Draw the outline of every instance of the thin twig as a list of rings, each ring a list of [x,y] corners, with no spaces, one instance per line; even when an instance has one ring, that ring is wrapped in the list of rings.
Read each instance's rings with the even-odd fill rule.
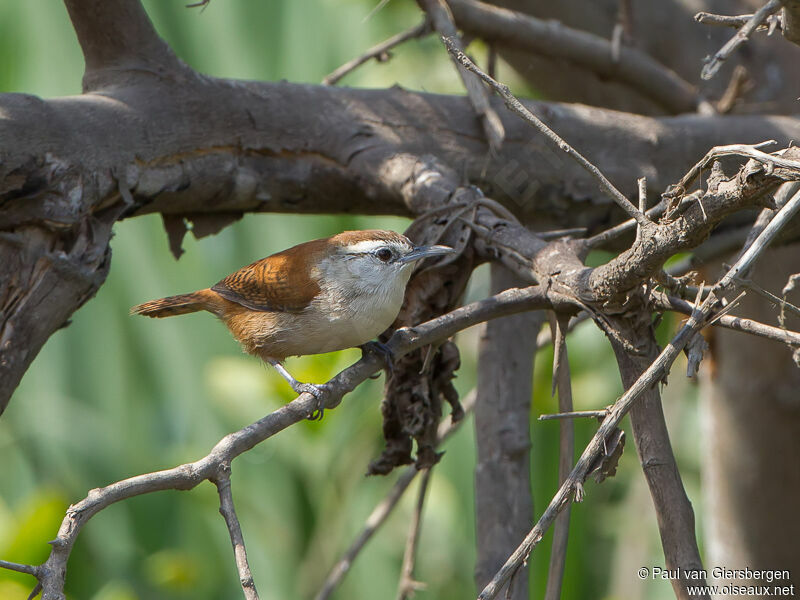
[[[538,417],[539,421],[566,419],[585,418],[595,418],[600,419],[605,418],[608,414],[608,409],[603,410],[594,410],[578,411],[564,412],[549,414],[543,414]]]
[[[499,151],[505,138],[505,130],[499,117],[489,102],[489,95],[478,79],[463,66],[451,53],[451,57],[461,78],[473,109],[479,117],[490,148],[495,152]],[[418,0],[418,2],[430,19],[434,28],[447,42],[448,50],[450,43],[463,54],[464,50],[455,25],[452,14],[445,0]]]
[[[381,527],[398,503],[411,483],[420,471],[414,466],[409,466],[401,474],[387,495],[373,510],[367,518],[364,528],[333,567],[326,578],[315,600],[327,600],[352,566],[352,563],[376,531]],[[440,423],[437,436],[439,443],[443,442],[465,421],[468,414],[474,409],[477,393],[474,389],[465,396],[462,405],[466,416],[455,423],[449,422]]]
[[[783,343],[793,346],[800,346],[800,333],[765,324],[754,320],[730,315],[724,315],[714,324],[725,328],[746,333],[774,341]],[[658,292],[652,292],[651,301],[656,309],[674,311],[689,315],[693,309],[692,304],[684,299]]]
[[[416,467],[412,466],[404,470],[387,495],[373,510],[368,517],[364,527],[357,537],[333,567],[326,578],[315,600],[327,600],[350,569],[355,559],[366,544],[387,519],[419,472]]]
[[[741,278],[737,277],[736,280],[737,283],[761,296],[783,311],[787,310],[797,316],[800,316],[800,308],[780,297],[770,292],[756,283],[749,279]]]
[[[619,224],[585,239],[583,242],[587,248],[595,248],[601,246],[619,238],[634,229],[639,229],[639,225],[635,219],[629,219]],[[667,203],[662,199],[659,203],[654,206],[645,213],[648,218],[652,220],[659,218],[666,211]]]
[[[637,180],[638,194],[638,204],[639,212],[646,215],[647,205],[647,186],[645,177],[642,177]],[[641,241],[642,231],[641,225],[637,223],[636,236],[637,241]]]
[[[714,147],[684,175],[680,181],[673,188],[684,194],[691,184],[712,161],[725,156],[741,156],[754,159],[764,164],[796,170],[800,170],[800,161],[786,159],[778,155],[765,153],[758,148],[775,144],[775,140],[768,140],[753,145],[737,144]]]
[[[432,32],[429,20],[425,19],[423,22],[415,26],[395,35],[384,41],[374,46],[361,55],[353,59],[342,65],[328,75],[323,78],[322,85],[334,85],[345,76],[363,64],[372,59],[382,62],[387,60],[389,51],[397,46],[402,44],[409,40],[424,37]]]
[[[554,353],[553,374],[554,386],[558,392],[559,411],[563,414],[573,411],[573,403],[570,372],[566,342],[566,335],[569,317],[562,314],[552,316],[550,323],[554,341]],[[558,516],[554,525],[554,531],[545,596],[545,600],[556,600],[560,598],[566,559],[570,519],[570,508],[566,507]],[[569,475],[574,459],[574,420],[562,420],[560,424],[559,443],[559,485],[563,484]]]
[[[418,493],[417,501],[409,527],[409,531],[405,549],[400,579],[398,585],[397,600],[408,600],[413,597],[416,591],[425,589],[426,585],[421,582],[414,580],[413,575],[421,525],[424,502],[429,485],[432,468],[424,470]]]
[[[231,488],[230,469],[230,461],[224,461],[220,466],[216,476],[212,480],[217,488],[220,501],[219,512],[223,517],[229,531],[241,587],[246,600],[260,600],[250,568],[243,536],[238,518],[236,514]]]
[[[699,12],[694,17],[694,21],[706,25],[732,27],[737,29],[747,24],[754,16],[753,14],[735,15],[736,16],[722,15],[705,12]],[[774,27],[780,27],[781,15],[772,15],[767,18],[767,24],[761,24],[756,27],[755,31],[767,31]],[[771,24],[775,21],[777,21],[776,25]]]
[[[575,490],[581,487],[593,462],[602,452],[607,438],[618,425],[640,396],[667,374],[671,365],[683,349],[705,325],[720,303],[717,295],[726,291],[734,282],[735,277],[745,274],[778,233],[800,208],[800,194],[797,194],[780,210],[761,234],[717,283],[699,309],[693,310],[690,317],[666,347],[642,374],[614,404],[566,480],[561,486],[535,526],[490,582],[479,595],[479,600],[492,600],[515,571],[529,557],[530,553],[539,542],[560,511],[568,505]]]
[[[30,575],[38,578],[41,570],[41,567],[37,565],[31,565],[11,562],[3,560],[0,560],[0,568],[14,571]]]
[[[716,105],[717,112],[721,114],[726,114],[732,111],[737,101],[755,86],[750,79],[746,68],[742,65],[737,65],[723,94],[717,102]]]
[[[502,96],[510,110],[518,115],[542,133],[555,147],[568,155],[592,176],[599,184],[601,189],[631,217],[642,226],[648,226],[652,222],[634,206],[595,166],[531,112],[512,94],[507,86],[496,81],[481,70],[461,51],[453,40],[447,37],[442,37],[452,57],[477,75]]]
[[[740,28],[728,42],[707,61],[701,72],[701,77],[706,80],[713,77],[727,58],[742,44],[747,41],[749,37],[756,29],[760,25],[772,14],[778,11],[782,6],[781,0],[770,0],[751,16],[745,25]]]
[[[63,595],[64,573],[73,546],[84,525],[95,515],[113,503],[143,494],[170,489],[190,490],[205,480],[215,478],[221,465],[232,460],[261,442],[296,423],[305,420],[318,405],[319,400],[308,393],[303,393],[291,402],[279,408],[260,420],[221,439],[208,455],[196,461],[165,470],[132,477],[91,491],[88,496],[68,509],[55,540],[51,542],[51,552],[41,571],[41,579],[45,595],[57,598]],[[387,344],[397,357],[451,336],[458,331],[489,319],[527,310],[553,307],[552,297],[565,309],[572,301],[556,293],[532,286],[524,289],[511,289],[476,303],[472,303],[412,328],[403,328],[395,332]],[[324,398],[328,409],[337,406],[345,395],[383,367],[383,359],[375,353],[370,353],[337,375],[324,386]]]
[[[387,5],[390,0],[380,0],[370,11],[363,19],[361,23],[365,23],[371,19]]]
[[[506,9],[495,4],[473,0],[447,0],[459,29],[473,34],[483,40],[508,50],[514,50],[545,58],[552,62],[573,65],[595,74],[602,80],[617,82],[643,95],[667,113],[676,114],[695,112],[705,101],[696,87],[647,53],[629,44],[622,44],[616,52],[613,41],[581,29],[570,27],[561,22],[550,19],[538,19],[526,13]]]

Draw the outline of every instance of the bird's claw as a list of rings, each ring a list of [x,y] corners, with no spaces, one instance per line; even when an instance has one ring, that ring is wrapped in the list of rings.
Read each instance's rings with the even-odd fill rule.
[[[390,377],[394,377],[394,367],[393,363],[395,355],[392,349],[388,345],[378,341],[370,341],[360,346],[363,355],[370,353],[374,353],[380,355],[383,359]]]
[[[298,382],[292,386],[294,391],[298,394],[307,393],[311,394],[317,400],[315,407],[310,413],[308,417],[309,420],[321,420],[324,414],[326,389],[323,385],[319,385],[308,383],[302,383]]]

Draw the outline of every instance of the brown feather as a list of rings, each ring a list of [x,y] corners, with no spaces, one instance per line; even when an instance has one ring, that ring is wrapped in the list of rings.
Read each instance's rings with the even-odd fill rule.
[[[346,231],[333,236],[329,239],[331,243],[344,246],[345,245],[354,244],[363,241],[380,240],[390,242],[408,243],[408,240],[402,235],[392,231],[384,230],[358,230],[354,231]]]
[[[314,264],[329,242],[325,238],[304,243],[255,262],[233,273],[210,288],[227,300],[237,303],[252,310],[266,311],[301,312],[319,294],[320,288],[316,280],[312,278],[308,264]]]
[[[150,301],[145,303],[134,306],[130,310],[131,315],[136,314],[156,318],[166,317],[195,312],[206,309],[206,303],[203,291],[186,294],[177,295]]]

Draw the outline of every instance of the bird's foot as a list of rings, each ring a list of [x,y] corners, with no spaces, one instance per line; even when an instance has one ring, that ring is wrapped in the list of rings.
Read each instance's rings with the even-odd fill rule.
[[[268,359],[268,361],[276,370],[289,384],[295,393],[299,395],[305,393],[311,394],[318,401],[308,417],[311,420],[321,420],[323,416],[327,392],[327,386],[298,382],[277,359]]]
[[[378,341],[371,341],[361,345],[362,355],[366,355],[370,353],[374,353],[380,355],[383,359],[390,378],[394,376],[394,367],[393,363],[395,356],[393,350],[388,345]]]
[[[308,383],[303,383],[295,381],[292,385],[294,392],[298,394],[307,393],[311,394],[317,401],[315,406],[307,418],[310,420],[321,420],[324,414],[327,389],[325,385],[320,385]]]

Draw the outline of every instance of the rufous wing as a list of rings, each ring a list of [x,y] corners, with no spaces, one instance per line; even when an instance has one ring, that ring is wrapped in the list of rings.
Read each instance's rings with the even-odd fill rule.
[[[233,273],[214,285],[211,289],[227,300],[237,303],[252,310],[265,311],[300,312],[305,309],[320,291],[319,285],[311,275],[308,264],[317,258],[323,249],[320,244],[321,240],[310,241],[255,262]]]

